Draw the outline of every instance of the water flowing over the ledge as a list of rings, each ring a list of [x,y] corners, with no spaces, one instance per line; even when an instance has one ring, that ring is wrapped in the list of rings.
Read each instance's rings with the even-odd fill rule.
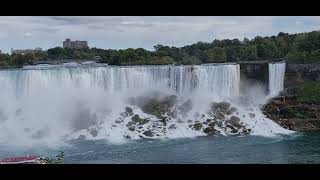
[[[88,130],[94,126],[98,127],[99,131],[95,138],[107,139],[115,142],[122,141],[127,134],[134,139],[139,137],[139,133],[129,131],[125,125],[114,125],[115,121],[128,104],[128,98],[149,94],[155,91],[170,95],[176,94],[180,105],[190,99],[194,105],[191,111],[186,115],[180,115],[168,125],[177,124],[176,128],[168,130],[164,133],[159,132],[159,138],[167,137],[171,138],[200,136],[205,134],[190,129],[185,121],[189,119],[204,121],[208,117],[203,115],[200,119],[197,114],[205,114],[213,101],[217,102],[226,100],[239,109],[238,115],[245,124],[253,130],[252,134],[265,135],[277,133],[287,133],[287,131],[264,117],[259,108],[259,104],[254,104],[255,97],[251,98],[253,104],[245,105],[240,100],[239,88],[240,82],[240,66],[236,64],[218,64],[216,65],[181,66],[150,66],[116,67],[109,66],[103,67],[79,67],[75,66],[69,67],[29,67],[23,70],[0,71],[0,87],[2,91],[0,95],[0,141],[15,144],[29,144],[33,142],[54,144],[62,139],[76,139],[82,136],[90,138],[91,136]],[[272,93],[280,91],[283,84],[282,70],[283,65],[270,65],[270,89]],[[151,119],[150,123],[156,123],[160,120],[152,115],[144,113],[138,106],[132,106],[134,115],[138,113],[140,117]],[[245,115],[253,111],[256,115],[255,121]],[[123,118],[124,123],[131,120]],[[176,123],[183,119],[185,123]]]

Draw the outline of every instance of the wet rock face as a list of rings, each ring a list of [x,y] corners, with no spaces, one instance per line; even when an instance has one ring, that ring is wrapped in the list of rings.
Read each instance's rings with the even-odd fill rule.
[[[214,120],[208,124],[208,126],[212,127],[216,127],[214,126],[218,125],[219,122],[215,120]],[[222,125],[222,124],[221,123],[221,125]]]
[[[164,116],[162,116],[160,120],[161,123],[165,126],[166,126],[168,121],[169,121],[169,118]]]
[[[116,122],[115,123],[119,124],[123,122],[122,121],[118,119],[114,121]]]
[[[135,115],[131,118],[134,123],[139,123],[137,124],[142,125],[147,123],[151,120],[145,119],[143,119],[138,116],[140,115]]]
[[[131,121],[129,121],[126,125],[126,127],[133,126],[135,125],[135,122]]]
[[[169,96],[168,96],[162,99],[154,98],[146,98],[145,102],[142,106],[141,104],[140,106],[145,113],[154,115],[159,118],[167,113],[172,115],[176,115],[176,112],[174,112],[173,106],[176,104],[177,96],[173,95]]]
[[[176,129],[177,128],[176,124],[172,124],[167,128],[170,129]]]
[[[249,128],[248,129],[244,129],[243,133],[246,134],[250,134],[252,130]]]
[[[228,121],[227,119],[227,123],[229,123],[233,125],[239,124],[240,122],[240,118],[236,116],[232,116]]]
[[[215,129],[213,128],[215,127],[209,126],[202,131],[208,135],[213,135],[218,134],[218,131]]]
[[[212,102],[210,106],[212,112],[216,112],[217,111],[219,107],[219,103],[215,102]]]
[[[216,113],[213,117],[214,117],[214,119],[222,120],[225,119],[225,115],[221,112]]]
[[[126,107],[125,109],[126,111],[125,112],[130,116],[134,115],[133,114],[133,109],[129,107]]]
[[[131,131],[134,131],[135,130],[135,126],[133,125],[129,126],[128,125],[128,129]]]
[[[238,111],[236,107],[231,107],[230,109],[231,104],[227,102],[219,102],[221,103],[212,102],[210,106],[209,116],[214,117],[214,119],[221,120],[225,119],[225,115],[230,115]]]
[[[177,105],[176,101],[177,97],[175,96],[167,96],[162,98],[150,98],[144,99],[144,102],[140,106],[144,113],[155,115],[158,119],[158,121],[154,121],[148,125],[147,123],[151,120],[142,118],[137,114],[133,114],[132,108],[126,107],[126,112],[123,112],[129,116],[131,113],[131,120],[126,125],[129,131],[138,132],[142,138],[160,136],[159,132],[166,134],[168,130],[172,131],[178,128],[178,126],[183,126],[184,123],[188,123],[187,126],[189,128],[196,131],[201,131],[208,135],[214,135],[223,133],[238,134],[249,134],[251,130],[246,129],[244,125],[240,122],[240,118],[236,116],[233,116],[226,121],[226,117],[237,112],[237,108],[231,106],[231,104],[227,102],[223,102],[217,103],[213,102],[210,106],[210,110],[207,114],[203,114],[196,112],[188,117],[191,119],[183,119],[185,118],[183,114],[185,114],[191,111],[193,107],[192,102],[190,99],[184,102],[180,105]],[[182,116],[178,118],[173,117],[178,111]],[[125,122],[121,118],[115,123],[120,123]],[[141,125],[147,124],[145,127]],[[153,131],[156,130],[157,132]]]
[[[226,110],[230,108],[231,104],[230,106],[230,103],[226,102],[220,102],[219,104],[218,102],[218,106],[221,110],[222,109]]]
[[[153,137],[154,135],[154,133],[150,130],[146,130],[148,131],[143,132],[144,135],[148,137]]]
[[[98,134],[98,129],[94,128],[90,129],[90,134],[94,137],[96,137]]]
[[[198,130],[200,130],[203,126],[203,124],[201,123],[196,123],[193,125],[193,129]]]
[[[293,87],[298,85],[302,83],[302,82],[311,81],[315,81],[320,82],[320,65],[318,64],[294,64],[288,63],[286,66],[286,72],[285,76],[286,76],[285,88],[289,87]]]

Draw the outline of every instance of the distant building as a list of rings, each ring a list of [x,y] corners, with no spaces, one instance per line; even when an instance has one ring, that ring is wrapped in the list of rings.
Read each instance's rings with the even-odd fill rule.
[[[81,49],[88,48],[88,44],[87,41],[81,41],[75,40],[77,41],[71,41],[69,38],[67,39],[63,42],[63,48],[77,49]]]
[[[17,50],[11,49],[11,54],[19,54],[23,55],[28,54],[39,52],[43,51],[42,50],[41,48],[38,48],[34,49],[15,49]]]
[[[0,54],[2,54],[2,50],[0,50]]]

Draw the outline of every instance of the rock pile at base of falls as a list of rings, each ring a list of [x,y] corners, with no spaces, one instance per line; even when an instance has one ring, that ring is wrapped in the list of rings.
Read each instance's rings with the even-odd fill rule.
[[[204,110],[205,113],[196,113],[193,120],[191,115],[186,117],[186,114],[192,112],[193,104],[192,100],[188,99],[181,102],[177,101],[177,96],[173,95],[170,96],[166,96],[162,98],[139,97],[139,101],[134,101],[141,103],[131,104],[136,108],[140,108],[144,113],[155,116],[157,118],[143,118],[147,115],[142,115],[135,112],[132,107],[126,106],[121,114],[120,112],[120,117],[114,120],[112,127],[123,127],[127,129],[126,133],[124,137],[129,139],[137,135],[143,138],[155,138],[159,136],[165,137],[167,132],[179,130],[179,128],[188,128],[194,131],[202,132],[203,134],[210,135],[228,134],[232,135],[251,134],[251,129],[246,128],[246,126],[237,115],[238,113],[238,109],[227,102],[212,102],[209,107],[209,111]],[[98,129],[90,129],[90,134],[95,137],[98,133]],[[254,114],[249,114],[250,117],[254,118]]]

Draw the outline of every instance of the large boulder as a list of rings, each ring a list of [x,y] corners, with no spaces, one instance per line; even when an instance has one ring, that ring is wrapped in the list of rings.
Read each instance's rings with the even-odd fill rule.
[[[125,109],[127,114],[130,116],[134,115],[133,114],[133,109],[127,106]]]
[[[135,125],[135,122],[131,121],[129,121],[126,125],[126,127],[133,126]]]
[[[217,112],[217,113],[213,115],[214,119],[221,120],[225,119],[225,115],[221,112]]]
[[[215,127],[218,123],[218,121],[214,120],[208,124],[208,126],[213,127]]]
[[[90,134],[94,137],[96,137],[98,134],[98,129],[97,128],[94,128],[90,129]]]
[[[129,126],[128,125],[128,129],[131,131],[134,131],[135,130],[135,126],[133,125]]]
[[[216,102],[212,102],[210,105],[211,111],[215,113],[218,109],[219,107],[219,103]]]
[[[232,125],[239,124],[240,122],[240,118],[236,116],[232,116],[228,121],[227,119],[227,123],[230,123]]]
[[[161,116],[167,113],[173,113],[170,115],[174,115],[176,114],[172,111],[171,111],[176,102],[177,96],[173,95],[171,96],[166,97],[163,99],[151,98],[147,100],[147,101],[142,107],[143,112],[157,116],[159,118],[161,118]]]
[[[123,122],[122,121],[118,119],[114,121],[116,122],[115,123],[119,124]]]
[[[196,123],[193,125],[193,129],[198,130],[200,130],[203,126],[203,124],[201,123]]]
[[[168,121],[169,121],[168,117],[162,116],[160,120],[161,123],[165,126],[166,126]]]
[[[218,133],[219,132],[215,129],[214,128],[214,127],[209,126],[207,127],[202,131],[205,133],[209,135],[214,135]]]
[[[143,132],[144,135],[148,137],[153,137],[154,135],[154,133],[150,130],[146,130],[148,131]]]
[[[171,95],[167,97],[166,96],[164,103],[167,103],[170,107],[174,106],[177,100],[177,96],[175,95]]]
[[[176,124],[172,124],[167,128],[170,129],[176,129],[177,128]]]
[[[230,108],[230,103],[226,102],[220,102],[218,105],[219,108],[222,109],[226,110]]]
[[[218,123],[218,127],[221,127],[219,128],[223,127],[223,124],[220,120]]]
[[[131,118],[133,122],[138,123],[140,124],[138,125],[142,125],[147,123],[151,120],[145,119],[143,119],[138,116],[140,115],[135,114],[137,115],[135,115]]]
[[[231,125],[227,124],[226,127],[230,129],[231,129],[231,133],[238,133],[238,129]]]
[[[253,129],[248,128],[247,130],[246,127],[243,131],[243,134],[250,134],[252,130]]]

